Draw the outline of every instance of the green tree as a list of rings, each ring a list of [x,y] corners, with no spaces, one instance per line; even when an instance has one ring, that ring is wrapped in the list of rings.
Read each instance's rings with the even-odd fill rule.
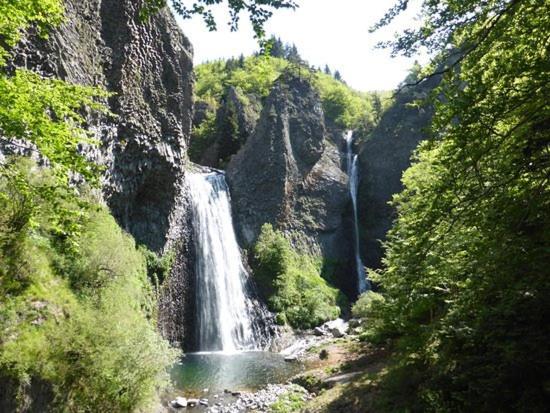
[[[441,54],[435,63],[417,77],[415,84],[434,73],[444,73],[444,80],[432,97],[436,110],[431,128],[432,138],[419,146],[413,166],[403,175],[404,191],[395,197],[398,218],[388,237],[384,267],[376,277],[386,298],[382,304],[384,321],[377,331],[393,339],[398,357],[395,366],[382,382],[389,391],[401,388],[401,398],[385,398],[387,410],[440,411],[543,411],[547,408],[550,361],[547,345],[550,335],[545,321],[550,317],[550,261],[548,253],[550,249],[550,156],[548,37],[550,18],[548,2],[531,0],[473,1],[426,1],[422,4],[426,23],[416,31],[408,31],[391,44],[395,53],[409,54],[424,45]],[[385,25],[408,4],[401,0],[380,23]]]

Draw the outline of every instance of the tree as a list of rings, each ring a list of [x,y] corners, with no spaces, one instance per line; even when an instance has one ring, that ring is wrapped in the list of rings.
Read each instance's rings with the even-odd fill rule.
[[[342,78],[340,73],[337,69],[334,73],[334,79],[338,81],[342,81]]]
[[[230,24],[231,30],[238,30],[239,16],[241,12],[245,12],[248,16],[255,34],[255,38],[261,39],[265,36],[264,25],[276,9],[294,9],[298,6],[294,0],[254,0],[247,2],[243,1],[227,0],[227,6],[230,12]],[[193,2],[189,0],[169,0],[169,4],[176,13],[185,19],[198,15],[202,17],[207,27],[211,30],[216,30],[217,25],[213,15],[213,6],[217,6],[226,2],[223,0],[197,0]],[[142,17],[146,18],[152,13],[156,12],[167,5],[167,0],[146,0],[145,6],[142,10]]]
[[[297,48],[295,44],[291,44],[293,45],[286,45],[285,59],[294,64],[302,65],[304,62],[299,53]]]
[[[8,1],[0,3],[0,36],[3,40],[0,44],[0,141],[9,146],[29,146],[46,158],[60,179],[68,183],[70,173],[77,173],[86,178],[90,183],[98,181],[98,167],[87,160],[76,148],[82,143],[94,144],[93,140],[84,128],[85,120],[80,109],[87,107],[97,111],[107,111],[100,101],[109,95],[100,89],[69,84],[60,80],[44,79],[37,74],[26,70],[16,69],[11,76],[4,71],[11,48],[20,40],[21,32],[32,25],[38,26],[39,35],[45,37],[49,28],[61,22],[63,11],[60,1],[54,0],[37,2],[32,0]]]
[[[325,65],[324,72],[327,75],[332,76],[332,73],[330,68],[327,63],[327,65]]]
[[[272,36],[268,42],[269,43],[270,51],[269,49],[271,57],[284,58],[285,56],[285,48],[283,43],[280,38],[276,38],[275,36]]]
[[[388,237],[384,267],[376,277],[384,293],[384,322],[377,331],[395,342],[398,356],[394,369],[383,381],[389,390],[392,380],[410,391],[402,399],[393,401],[390,410],[451,411],[544,411],[549,400],[545,385],[549,379],[550,360],[546,345],[550,336],[545,320],[550,316],[550,260],[547,252],[550,247],[550,125],[550,73],[548,66],[549,5],[546,1],[504,0],[486,2],[424,0],[425,22],[420,29],[407,31],[394,42],[387,44],[396,53],[410,54],[421,47],[427,47],[439,57],[413,82],[418,83],[435,73],[444,73],[443,82],[431,97],[435,110],[430,139],[418,148],[413,166],[403,174],[404,191],[393,200],[399,215]],[[378,26],[387,24],[408,4],[402,0],[388,13]]]

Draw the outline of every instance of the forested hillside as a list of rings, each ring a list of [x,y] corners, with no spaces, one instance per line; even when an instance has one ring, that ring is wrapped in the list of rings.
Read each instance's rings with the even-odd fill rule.
[[[264,25],[277,9],[295,9],[301,1],[283,0],[220,1],[216,0],[0,0],[0,412],[152,412],[201,411],[208,413],[548,412],[550,404],[550,6],[549,0],[423,0],[418,20],[379,47],[394,55],[431,57],[429,64],[415,64],[394,91],[358,91],[329,65],[313,66],[302,57],[296,46],[266,35]],[[215,8],[229,5],[229,27],[237,30],[240,12],[248,17],[260,51],[252,55],[204,62],[193,68],[193,48],[175,18],[201,17],[209,29],[216,29]],[[398,0],[370,31],[389,27],[413,6],[408,0]]]
[[[263,101],[269,93],[276,79],[286,71],[305,78],[313,84],[320,94],[324,113],[328,124],[343,130],[360,130],[367,133],[371,131],[389,104],[391,93],[382,91],[378,92],[359,92],[346,85],[337,70],[333,74],[328,66],[323,69],[312,67],[302,59],[296,46],[283,44],[280,39],[273,37],[267,43],[266,49],[253,56],[236,58],[205,63],[196,67],[196,101],[197,112],[195,116],[194,129],[189,152],[192,161],[219,167],[225,165],[231,155],[235,154],[251,133],[259,116]],[[219,146],[219,153],[209,154],[213,146]]]

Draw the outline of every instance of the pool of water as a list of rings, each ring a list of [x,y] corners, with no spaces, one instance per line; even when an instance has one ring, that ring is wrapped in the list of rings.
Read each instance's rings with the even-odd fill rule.
[[[184,355],[180,362],[172,369],[171,376],[175,386],[175,390],[188,395],[221,393],[226,389],[233,391],[249,391],[256,390],[270,383],[285,383],[291,377],[302,371],[304,367],[300,362],[287,362],[281,354],[268,352],[257,351],[255,352],[242,352],[230,354],[217,352],[207,353],[189,353]],[[209,389],[205,393],[204,389]]]

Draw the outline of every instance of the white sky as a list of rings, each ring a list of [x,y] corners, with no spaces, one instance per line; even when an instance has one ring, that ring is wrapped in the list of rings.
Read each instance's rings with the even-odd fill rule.
[[[284,42],[296,44],[301,56],[312,65],[324,67],[327,63],[332,70],[338,69],[347,83],[358,90],[387,90],[395,88],[404,78],[415,59],[391,58],[389,50],[374,49],[374,45],[381,40],[391,40],[395,32],[401,29],[418,25],[419,0],[413,0],[409,10],[388,27],[383,28],[372,35],[367,31],[397,0],[296,0],[300,7],[294,11],[284,10],[277,10],[266,26],[267,37],[273,34],[281,38]],[[191,20],[178,20],[181,27],[193,44],[196,64],[209,60],[241,55],[249,55],[259,49],[246,15],[242,14],[238,32],[230,32],[227,23],[229,16],[225,7],[219,6],[216,11],[218,32],[209,32],[201,19],[197,16]],[[422,64],[428,60],[424,55],[416,57]]]

